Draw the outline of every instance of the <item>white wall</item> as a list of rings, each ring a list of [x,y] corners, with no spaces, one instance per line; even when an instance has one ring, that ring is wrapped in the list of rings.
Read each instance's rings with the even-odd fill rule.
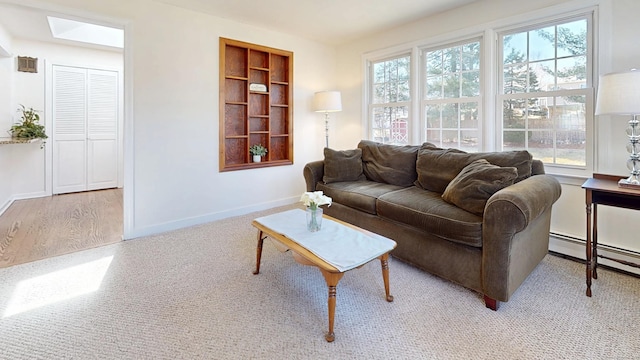
[[[598,58],[598,72],[602,74],[640,66],[640,52],[635,35],[640,32],[640,25],[635,19],[640,11],[640,3],[636,0],[585,0],[581,1],[559,0],[529,1],[487,0],[478,2],[409,24],[396,29],[340,46],[338,50],[338,88],[342,91],[343,105],[337,142],[339,148],[353,148],[365,135],[363,99],[364,70],[363,65],[363,54],[379,51],[383,49],[401,49],[402,45],[419,41],[427,43],[474,32],[482,34],[485,29],[500,23],[504,19],[517,19],[521,17],[522,21],[529,21],[536,16],[547,13],[557,14],[573,9],[599,5],[600,25],[596,34],[600,48]],[[563,178],[563,195],[554,207],[551,231],[583,240],[586,236],[585,194],[580,186],[585,178]],[[627,139],[624,134],[627,118],[607,120],[598,118],[596,132],[597,172],[625,175],[629,173],[624,164],[628,156],[625,149]],[[640,253],[640,244],[637,240],[637,233],[632,225],[640,221],[640,212],[603,207],[599,207],[600,242],[630,250]],[[584,257],[584,247],[563,248],[561,244],[554,249],[575,256]]]
[[[9,56],[4,56],[6,53],[11,54],[12,43],[12,39],[0,23],[0,137],[6,137],[10,136],[6,131],[12,126],[12,89],[14,66],[14,59]],[[12,196],[13,177],[9,169],[11,161],[13,147],[10,145],[0,145],[0,214],[4,211],[9,204]]]
[[[305,189],[302,169],[305,163],[322,157],[323,136],[320,118],[310,110],[310,101],[315,91],[326,89],[330,77],[334,72],[334,53],[332,49],[318,43],[296,37],[156,3],[148,3],[141,14],[136,12],[133,34],[134,60],[133,64],[134,108],[134,208],[135,230],[127,236],[137,236],[298,201],[300,195]],[[219,36],[291,51],[294,55],[294,165],[219,173],[218,142]]]
[[[333,86],[332,77],[335,72],[335,49],[291,35],[266,30],[148,0],[125,1],[71,0],[29,1],[38,6],[77,16],[124,25],[125,31],[125,182],[124,191],[126,239],[298,201],[300,195],[305,189],[302,168],[306,162],[321,158],[324,141],[323,124],[319,115],[311,111],[310,102],[314,92]],[[218,168],[218,116],[219,36],[294,51],[294,165],[219,173]]]

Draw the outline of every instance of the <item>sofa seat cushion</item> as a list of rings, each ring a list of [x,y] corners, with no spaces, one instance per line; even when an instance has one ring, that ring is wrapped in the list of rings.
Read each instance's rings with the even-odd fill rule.
[[[443,200],[440,193],[429,191],[414,186],[382,195],[377,200],[377,210],[379,216],[415,227],[441,238],[455,242],[475,247],[482,247],[482,217],[473,214]]]
[[[399,186],[381,183],[365,180],[358,181],[337,182],[326,184],[320,182],[316,185],[316,189],[324,192],[324,194],[332,198],[334,202],[375,215],[376,213],[376,199],[380,196],[403,188]]]

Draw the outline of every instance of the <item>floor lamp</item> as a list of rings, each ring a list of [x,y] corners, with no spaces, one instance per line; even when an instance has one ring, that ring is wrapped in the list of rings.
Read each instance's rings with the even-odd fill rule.
[[[640,71],[633,70],[628,72],[614,73],[604,75],[600,77],[596,104],[595,115],[628,115],[632,117],[629,121],[629,125],[625,131],[630,141],[627,145],[627,150],[630,154],[630,158],[627,162],[627,166],[631,173],[629,178],[620,180],[618,184],[622,187],[640,188],[640,123],[638,116],[640,113]]]
[[[329,138],[329,128],[328,124],[329,116],[329,112],[338,112],[342,110],[341,97],[341,93],[338,91],[323,91],[314,93],[313,104],[313,110],[316,112],[325,112],[325,131],[326,147],[329,148],[328,136]]]

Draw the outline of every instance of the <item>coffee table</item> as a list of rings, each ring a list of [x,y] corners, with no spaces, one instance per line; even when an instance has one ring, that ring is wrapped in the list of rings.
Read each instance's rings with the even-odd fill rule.
[[[314,266],[319,268],[328,286],[328,331],[325,336],[326,341],[333,342],[335,338],[334,329],[334,321],[336,301],[336,290],[338,283],[346,271],[360,267],[376,258],[380,259],[386,299],[389,303],[394,300],[389,290],[389,273],[388,260],[389,252],[396,247],[395,241],[325,215],[321,231],[310,233],[306,228],[306,214],[304,210],[295,209],[255,219],[251,224],[258,229],[257,244],[256,267],[253,274],[259,274],[263,243],[267,235],[292,252],[294,259],[301,264]]]

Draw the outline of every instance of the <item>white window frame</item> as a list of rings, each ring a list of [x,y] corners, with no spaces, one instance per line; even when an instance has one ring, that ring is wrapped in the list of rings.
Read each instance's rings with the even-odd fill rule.
[[[478,121],[476,130],[478,133],[477,143],[479,152],[483,150],[484,126],[484,96],[485,80],[484,71],[485,65],[483,36],[479,35],[478,36],[461,39],[452,42],[442,43],[435,46],[424,46],[419,48],[420,60],[420,67],[418,75],[420,78],[419,101],[420,129],[419,138],[421,142],[427,141],[426,137],[427,125],[427,115],[425,110],[427,105],[436,104],[442,105],[455,103],[460,104],[464,103],[477,102],[478,106]],[[479,55],[480,60],[479,71],[479,92],[477,96],[471,97],[444,98],[442,99],[427,99],[426,89],[427,74],[425,73],[427,59],[425,55],[427,52],[440,50],[467,44],[473,43],[478,42],[480,46]],[[460,119],[458,119],[458,131],[465,130],[460,128]],[[439,129],[442,133],[443,129],[442,123]]]
[[[496,123],[495,145],[497,150],[501,150],[503,145],[503,101],[507,99],[522,98],[531,98],[558,97],[574,95],[583,95],[586,99],[585,124],[586,131],[585,160],[585,166],[545,163],[545,168],[547,172],[570,176],[590,173],[594,167],[594,105],[595,101],[594,90],[594,71],[596,59],[595,48],[594,26],[596,16],[594,8],[560,17],[541,19],[532,21],[525,25],[506,27],[496,32],[496,63],[497,67],[496,74],[496,95],[495,99]],[[587,39],[586,88],[579,89],[529,92],[514,94],[504,94],[502,86],[504,72],[503,51],[502,39],[506,35],[528,31],[570,22],[578,20],[587,20]],[[554,139],[557,129],[553,129]],[[554,60],[559,59],[555,56]]]
[[[415,97],[415,82],[414,78],[415,68],[415,57],[412,50],[405,50],[407,51],[397,52],[392,55],[379,58],[375,58],[367,60],[367,73],[366,80],[367,85],[366,98],[366,126],[367,139],[374,139],[374,129],[372,120],[374,109],[390,107],[407,107],[409,115],[407,133],[408,138],[406,143],[411,144],[415,138],[413,129],[416,121],[415,113],[412,108]],[[374,71],[374,64],[396,59],[408,56],[410,65],[409,74],[410,100],[390,103],[373,103]]]

